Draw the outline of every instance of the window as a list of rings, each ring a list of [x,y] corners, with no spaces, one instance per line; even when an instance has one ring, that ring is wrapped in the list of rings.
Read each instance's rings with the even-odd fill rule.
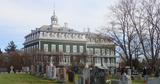
[[[99,48],[95,48],[95,53],[96,55],[100,55],[100,49]]]
[[[101,58],[97,58],[97,62],[100,63],[101,63]]]
[[[93,52],[93,48],[87,48],[88,55],[89,54],[91,54],[92,56]]]
[[[112,48],[111,52],[111,55],[114,55],[114,50]]]
[[[63,52],[63,45],[59,45],[59,52]]]
[[[105,55],[105,49],[102,49],[102,55]]]
[[[51,46],[51,52],[56,52],[56,46],[57,45],[53,44]]]
[[[44,52],[48,52],[48,44],[44,44]]]
[[[109,49],[106,49],[106,55],[109,55],[110,54]]]
[[[108,58],[106,58],[104,59],[105,63],[108,63]]]
[[[114,63],[114,58],[111,58],[111,63]]]
[[[49,36],[52,37],[52,33],[49,33]]]
[[[55,34],[53,33],[51,33],[51,37],[55,37]]]
[[[70,45],[66,45],[66,52],[69,53],[70,53]]]
[[[77,45],[73,45],[73,53],[77,53]]]
[[[82,46],[79,47],[80,53],[84,53],[83,52],[84,47]]]

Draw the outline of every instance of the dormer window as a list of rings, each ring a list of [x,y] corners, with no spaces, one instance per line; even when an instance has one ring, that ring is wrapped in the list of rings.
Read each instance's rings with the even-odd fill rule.
[[[96,39],[96,42],[99,42],[99,39]]]
[[[104,43],[104,39],[101,39],[101,42]]]

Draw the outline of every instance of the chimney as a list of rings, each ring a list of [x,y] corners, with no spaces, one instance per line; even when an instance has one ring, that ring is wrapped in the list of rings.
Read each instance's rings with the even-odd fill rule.
[[[65,29],[66,28],[68,28],[68,23],[66,21],[64,24]]]

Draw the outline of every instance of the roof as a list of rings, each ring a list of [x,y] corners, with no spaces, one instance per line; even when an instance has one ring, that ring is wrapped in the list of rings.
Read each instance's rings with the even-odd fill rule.
[[[54,32],[58,32],[69,33],[81,33],[77,31],[66,27],[53,27],[52,29],[51,25],[44,25],[39,28],[37,29],[40,31]]]
[[[100,39],[105,39],[109,41],[112,41],[112,38],[108,36],[100,34],[89,32],[85,32],[85,33],[87,36],[87,38]]]
[[[82,32],[80,32],[73,29],[67,27],[63,27],[57,26],[52,28],[52,26],[50,25],[44,25],[39,28],[36,28],[36,30],[31,30],[31,33],[26,36],[24,37],[26,37],[34,33],[35,32],[40,32],[38,31],[47,32],[60,33],[78,33],[85,34]]]

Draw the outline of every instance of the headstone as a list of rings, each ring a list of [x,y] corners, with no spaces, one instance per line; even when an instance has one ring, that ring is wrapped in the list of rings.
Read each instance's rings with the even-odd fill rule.
[[[148,79],[147,84],[160,84],[160,78],[156,78],[154,79]]]
[[[146,67],[143,69],[143,72],[145,84],[148,80],[148,71]]]
[[[46,65],[46,74],[49,79],[56,79],[57,78],[56,75],[56,70],[57,72],[56,67],[55,65],[54,67],[52,60],[52,56],[50,59],[50,65]]]
[[[52,78],[55,79],[56,79],[56,67],[54,66],[52,66]]]
[[[28,74],[30,70],[29,67],[26,67],[26,71]]]
[[[46,76],[49,77],[49,65],[46,65]]]
[[[83,76],[82,75],[78,75],[78,77],[77,84],[83,84]]]
[[[10,66],[10,73],[11,73],[15,72],[13,71],[14,67],[12,66]]]
[[[48,66],[47,64],[46,69],[46,74],[49,79],[56,79],[57,78],[56,75],[56,67],[53,65]]]
[[[114,68],[111,68],[111,74],[114,74],[115,70],[114,72]]]
[[[36,65],[36,73],[39,73],[39,65]]]
[[[41,72],[44,73],[45,71],[44,72],[45,67],[43,63],[42,62],[41,68]]]
[[[125,73],[124,73],[121,78],[120,80],[120,84],[132,84],[132,81],[130,76]]]
[[[68,73],[68,81],[70,82],[74,82],[75,75],[73,71],[69,70]]]
[[[88,68],[84,68],[83,73],[83,84],[90,84],[90,69]]]
[[[91,78],[90,76],[90,78],[91,84],[106,84],[106,73],[105,69],[97,68],[98,67],[94,68],[93,68],[90,73]]]
[[[58,71],[57,70],[57,74],[58,78],[57,76],[58,81],[63,82],[67,81],[66,80],[66,69],[62,67],[57,69]]]
[[[31,65],[31,74],[34,74],[35,73],[35,69],[34,65]]]
[[[128,69],[127,71],[129,76],[131,76],[131,69]]]

